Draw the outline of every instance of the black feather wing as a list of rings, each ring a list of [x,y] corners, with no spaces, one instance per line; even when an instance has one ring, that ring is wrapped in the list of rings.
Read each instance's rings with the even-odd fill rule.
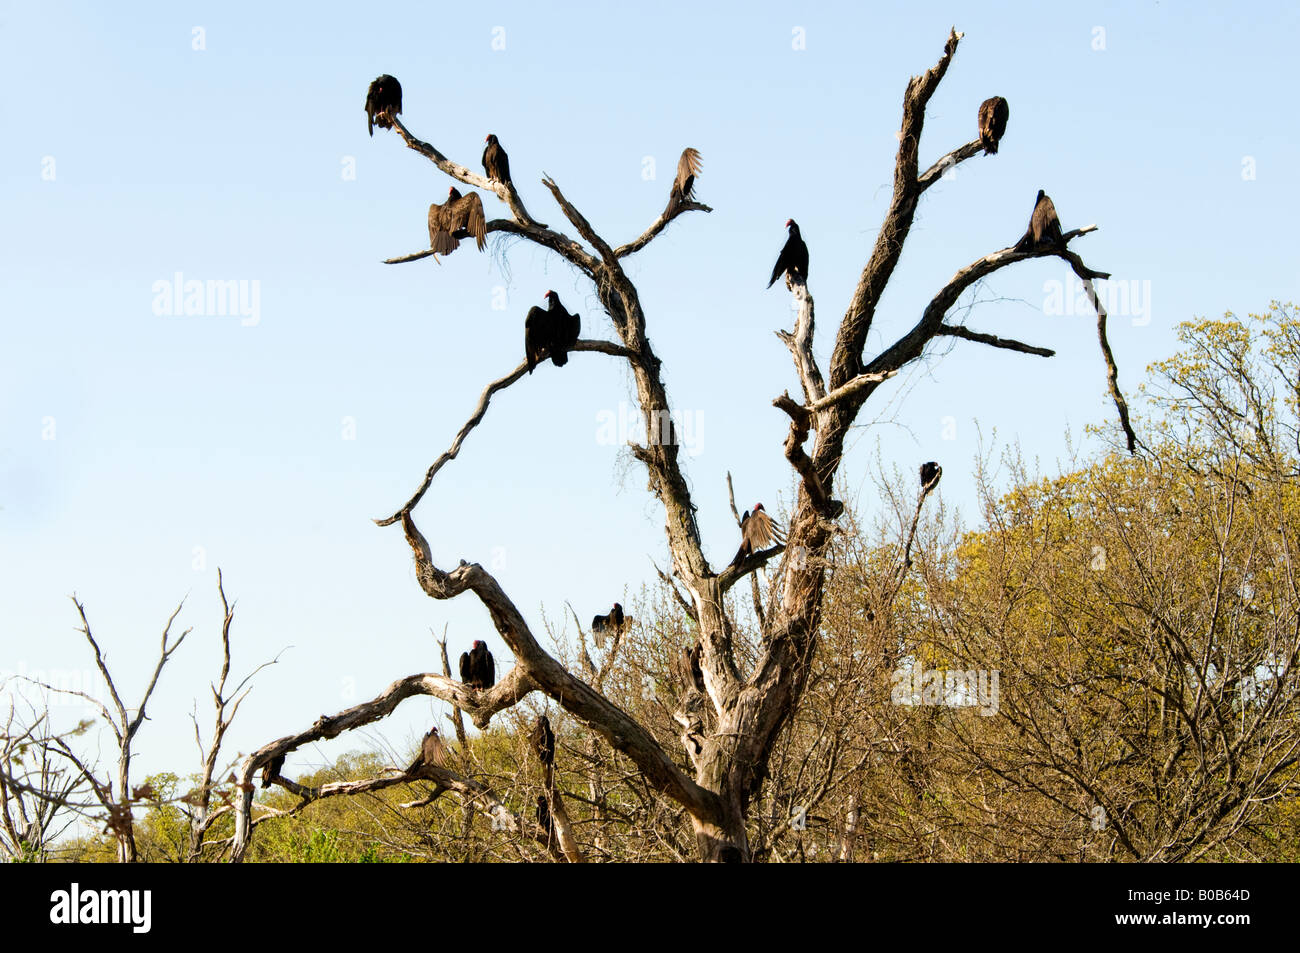
[[[547,310],[534,306],[528,312],[525,323],[525,347],[529,373],[531,374],[537,364],[549,350],[551,342],[551,315]]]

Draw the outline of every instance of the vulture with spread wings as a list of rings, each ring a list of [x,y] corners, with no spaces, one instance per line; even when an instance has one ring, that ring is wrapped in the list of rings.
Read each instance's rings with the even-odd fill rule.
[[[591,626],[593,633],[601,633],[621,629],[624,624],[624,614],[620,603],[615,602],[609,614],[594,616]]]
[[[564,366],[568,359],[568,350],[577,342],[580,332],[580,316],[566,311],[555,291],[548,291],[545,296],[549,306],[545,310],[535,306],[529,309],[525,324],[525,345],[528,373],[532,373],[538,363],[549,353],[555,366]]]
[[[368,89],[365,108],[368,118],[368,132],[373,138],[373,128],[377,125],[383,128],[392,128],[392,117],[402,112],[402,90],[399,82],[390,75],[384,74],[373,80]]]
[[[407,775],[427,766],[446,767],[447,759],[447,753],[436,727],[432,727],[423,739],[420,752],[407,770]]]
[[[741,520],[742,543],[731,563],[732,566],[737,566],[747,557],[778,540],[780,530],[765,511],[762,503],[756,503],[752,511],[746,511]]]
[[[454,186],[449,189],[448,201],[441,205],[435,203],[430,206],[428,216],[430,247],[438,254],[449,254],[457,248],[462,238],[473,237],[480,252],[486,246],[486,221],[481,200],[476,191],[463,196]]]
[[[695,200],[694,189],[695,178],[702,172],[702,158],[700,152],[688,146],[682,153],[679,159],[676,176],[671,189],[669,202],[665,214],[671,214],[684,202]]]
[[[985,100],[981,105],[979,111],[979,138],[986,154],[997,154],[1000,140],[1004,135],[1009,114],[1009,105],[1005,98],[998,96]]]

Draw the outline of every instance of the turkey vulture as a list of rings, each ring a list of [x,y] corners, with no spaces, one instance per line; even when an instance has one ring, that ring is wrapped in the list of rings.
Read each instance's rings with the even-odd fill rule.
[[[624,622],[624,616],[621,604],[615,602],[611,611],[608,615],[596,615],[593,619],[591,626],[593,633],[622,629]]]
[[[285,761],[285,755],[281,754],[271,759],[263,768],[261,776],[261,787],[265,789],[269,787],[273,779],[278,777]]]
[[[700,661],[702,650],[702,644],[697,642],[692,649],[681,648],[675,663],[676,675],[679,681],[688,687],[692,686],[701,693],[705,691],[705,684]]]
[[[529,309],[525,324],[525,348],[529,374],[539,362],[548,352],[555,366],[564,366],[568,359],[568,350],[578,339],[580,331],[580,315],[568,313],[554,291],[548,291],[545,296],[549,308],[545,310],[535,306]]]
[[[1052,201],[1042,189],[1039,189],[1029,228],[1016,246],[1016,250],[1023,251],[1031,250],[1045,244],[1052,245],[1060,245],[1062,238],[1061,225]]]
[[[785,272],[790,279],[797,277],[806,282],[809,263],[809,254],[807,246],[801,237],[799,226],[791,218],[786,224],[789,231],[789,236],[774,266],[768,288]]]
[[[555,738],[548,719],[544,714],[538,718],[534,728],[530,734],[530,741],[539,759],[543,765],[549,766],[553,764],[555,752]]]
[[[483,640],[475,640],[471,651],[462,653],[459,662],[461,681],[468,687],[483,690],[490,688],[495,684],[495,660]]]
[[[478,250],[482,251],[486,244],[486,222],[481,199],[475,191],[463,196],[454,186],[449,189],[448,201],[441,205],[434,203],[429,207],[428,224],[431,248],[438,254],[449,254],[458,247],[460,239],[470,237],[475,239]]]
[[[738,566],[744,559],[773,542],[777,529],[771,518],[767,515],[761,503],[756,503],[752,512],[747,510],[741,520],[742,543],[731,565]]]
[[[701,172],[702,164],[701,156],[698,150],[688,147],[682,153],[679,159],[676,177],[672,186],[668,208],[665,214],[671,214],[681,203],[694,200],[693,188],[695,179]]]
[[[980,141],[986,154],[997,154],[999,141],[1004,135],[1009,114],[1009,107],[1006,98],[998,96],[985,100],[981,105],[979,111],[979,127]]]
[[[368,116],[368,131],[372,138],[374,125],[384,128],[392,128],[392,117],[402,112],[402,93],[400,84],[392,75],[384,74],[374,80],[369,86],[366,100],[365,109]]]
[[[496,134],[491,134],[486,137],[487,144],[482,157],[482,164],[489,178],[504,184],[511,183],[508,156],[504,149],[500,147]]]
[[[931,461],[922,464],[920,468],[920,479],[923,490],[937,483],[942,473],[941,467],[935,462]]]
[[[420,752],[405,773],[409,774],[423,767],[429,766],[446,767],[447,753],[436,727],[432,727],[423,739]]]
[[[536,815],[538,824],[545,830],[548,838],[548,842],[554,839],[555,835],[554,827],[548,806],[547,800],[545,795],[538,795],[536,799]]]

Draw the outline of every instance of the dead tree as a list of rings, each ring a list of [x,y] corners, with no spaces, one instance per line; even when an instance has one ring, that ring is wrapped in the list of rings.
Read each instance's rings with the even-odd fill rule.
[[[99,775],[99,766],[79,755],[69,740],[82,730],[62,735],[44,734],[36,739],[42,758],[68,765],[57,774],[64,790],[56,796],[46,793],[37,796],[102,824],[117,842],[119,862],[135,862],[138,858],[133,811],[135,805],[158,805],[164,803],[149,783],[132,786],[131,767],[135,737],[148,717],[147,708],[165,665],[193,629],[172,637],[172,626],[185,603],[177,606],[164,627],[158,659],[138,706],[129,709],[124,703],[86,615],[85,606],[73,597],[82,624],[80,630],[90,647],[110,698],[107,702],[89,694],[36,682],[43,690],[81,697],[98,712],[100,721],[110,731],[116,746],[116,778]],[[232,800],[228,792],[222,790],[217,766],[225,736],[251,686],[249,682],[256,673],[276,660],[259,665],[232,690],[226,688],[231,663],[230,630],[235,611],[225,595],[220,569],[217,586],[224,610],[221,629],[222,664],[218,680],[211,685],[216,724],[206,747],[195,718],[195,738],[202,761],[197,786],[174,800],[189,826],[188,846],[175,859],[193,863],[201,859],[208,834],[214,822],[231,811]],[[86,796],[75,801],[68,798],[68,790],[83,789]],[[214,793],[224,806],[212,808]]]
[[[149,784],[133,789],[130,779],[134,739],[146,719],[146,710],[163,668],[191,631],[187,629],[173,639],[171,629],[183,606],[183,601],[169,617],[162,633],[159,657],[149,682],[136,709],[128,709],[122,700],[87,618],[84,605],[73,596],[73,601],[81,620],[81,632],[93,652],[96,666],[106,685],[113,706],[84,692],[61,689],[40,683],[47,691],[57,691],[82,697],[96,709],[112,735],[117,749],[116,778],[116,797],[113,777],[98,777],[96,764],[86,762],[61,735],[52,737],[46,749],[60,756],[70,764],[79,783],[85,781],[98,805],[99,812],[84,811],[89,816],[96,817],[116,839],[118,862],[135,862],[138,858],[132,807],[136,803],[153,800]]]
[[[217,568],[218,592],[222,603],[223,615],[221,628],[222,664],[218,680],[210,685],[214,712],[214,726],[208,744],[204,745],[197,717],[193,717],[195,740],[202,762],[197,786],[179,799],[178,804],[189,825],[189,839],[185,862],[196,862],[201,859],[204,848],[209,845],[207,835],[216,821],[230,812],[233,802],[229,793],[221,788],[218,779],[223,772],[218,770],[218,762],[225,737],[243,701],[251,690],[250,680],[264,668],[277,662],[278,658],[257,666],[232,689],[227,691],[231,662],[230,630],[234,617],[234,607],[225,594],[221,570]],[[214,809],[212,803],[214,793],[223,806]]]
[[[1051,356],[1046,349],[945,323],[948,312],[966,290],[996,271],[1030,258],[1062,257],[1090,289],[1092,279],[1107,276],[1086,266],[1067,244],[1096,226],[1067,231],[1059,244],[1001,248],[960,268],[922,309],[917,324],[871,359],[862,355],[874,315],[899,259],[921,197],[950,167],[984,153],[978,139],[957,147],[921,172],[918,150],[927,106],[950,65],[962,35],[953,30],[935,67],[910,81],[905,92],[891,204],[837,332],[827,376],[815,359],[813,298],[801,279],[791,285],[798,312],[794,332],[778,332],[790,351],[802,386],[802,402],[784,394],[773,401],[792,421],[782,450],[799,484],[785,544],[754,553],[735,566],[712,567],[703,552],[692,499],[682,467],[661,366],[647,335],[647,317],[623,261],[648,245],[683,213],[712,209],[693,200],[670,204],[639,238],[618,246],[603,238],[549,176],[542,180],[578,237],[542,225],[529,215],[512,184],[489,181],[452,161],[394,119],[397,135],[451,178],[497,195],[513,216],[488,222],[487,229],[534,243],[565,261],[588,279],[613,325],[618,341],[579,340],[571,352],[597,352],[628,363],[649,439],[629,445],[632,455],[645,467],[650,491],[662,505],[673,576],[688,595],[702,645],[701,661],[710,716],[704,733],[692,737],[689,775],[644,727],[545,651],[518,607],[483,566],[462,562],[449,572],[437,566],[412,514],[437,475],[456,455],[487,411],[493,394],[526,378],[526,363],[486,386],[472,415],[405,503],[379,526],[400,524],[413,551],[419,583],[431,598],[444,601],[470,591],[486,608],[498,633],[515,656],[516,666],[498,685],[482,693],[433,674],[401,679],[376,701],[319,721],[312,729],[265,746],[243,762],[234,860],[242,858],[252,826],[251,774],[267,757],[382,717],[408,694],[431,694],[462,708],[478,726],[534,690],[542,692],[633,761],[651,786],[681,804],[691,819],[701,860],[746,861],[751,857],[746,821],[778,736],[799,706],[817,639],[823,601],[825,557],[844,506],[830,494],[842,460],[846,436],[869,398],[904,367],[923,358],[937,338],[949,337],[1038,356]],[[734,653],[733,624],[723,599],[734,586],[781,555],[774,595],[762,612],[760,656],[742,672]],[[1105,334],[1105,313],[1098,302],[1099,331],[1110,383],[1131,448],[1133,441]],[[427,257],[427,250],[387,260],[395,264]]]
[[[89,806],[85,801],[87,791],[84,782],[61,765],[61,760],[50,751],[54,739],[50,731],[48,701],[43,709],[30,702],[26,702],[27,716],[19,718],[16,703],[20,697],[5,681],[0,682],[0,691],[9,696],[10,705],[0,732],[0,857],[7,861],[48,860],[53,842],[75,822],[76,814]]]

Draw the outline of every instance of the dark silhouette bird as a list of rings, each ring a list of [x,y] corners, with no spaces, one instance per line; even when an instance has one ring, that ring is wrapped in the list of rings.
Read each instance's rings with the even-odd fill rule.
[[[538,363],[549,353],[555,366],[564,366],[568,359],[568,350],[577,342],[580,332],[580,315],[568,313],[554,291],[548,291],[545,296],[549,307],[545,310],[535,306],[529,309],[525,324],[525,347],[529,373],[533,371]]]
[[[261,775],[261,787],[265,789],[269,787],[272,781],[279,776],[285,761],[285,755],[281,754],[273,758],[263,767]]]
[[[461,654],[459,664],[461,680],[466,686],[481,690],[491,688],[495,683],[495,660],[483,640],[475,640],[470,651]]]
[[[506,152],[500,145],[496,134],[491,134],[486,137],[487,144],[482,157],[482,164],[489,178],[502,183],[510,183],[509,159]]]
[[[692,686],[701,693],[705,691],[705,683],[702,668],[700,662],[702,651],[702,644],[698,642],[691,648],[681,648],[675,661],[675,672],[677,680],[688,687]]]
[[[688,147],[682,153],[679,159],[676,176],[671,189],[669,203],[665,214],[670,214],[676,210],[679,205],[695,198],[693,190],[695,179],[702,171],[702,157],[698,150]]]
[[[373,80],[368,89],[365,108],[368,118],[368,132],[373,138],[373,129],[375,125],[385,128],[392,128],[392,117],[402,112],[402,90],[399,82],[390,75],[384,74]]]
[[[415,772],[426,766],[446,767],[447,759],[447,752],[436,727],[432,727],[422,740],[420,752],[407,770],[407,774]]]
[[[979,135],[985,154],[997,154],[999,141],[1004,135],[1009,114],[1009,105],[1005,98],[997,96],[986,100],[981,105],[979,111]]]
[[[937,483],[941,475],[942,471],[941,467],[935,462],[931,461],[922,464],[920,468],[920,479],[923,490]]]
[[[483,251],[486,244],[486,221],[481,200],[476,191],[463,196],[455,187],[450,187],[447,202],[441,205],[435,203],[430,206],[428,216],[430,247],[438,254],[449,254],[457,248],[462,238],[474,237],[478,250]]]
[[[787,276],[787,285],[796,277],[805,282],[808,276],[809,254],[806,244],[801,237],[799,226],[791,219],[785,224],[789,231],[789,236],[775,263],[768,285],[768,289],[784,272]]]
[[[548,842],[554,841],[555,836],[555,831],[553,821],[550,814],[546,796],[544,795],[538,795],[536,799],[536,816],[538,824],[545,830],[548,838]]]
[[[1016,245],[1016,250],[1025,251],[1046,245],[1059,245],[1062,241],[1062,232],[1058,216],[1052,201],[1041,188],[1038,193],[1028,230]]]
[[[779,531],[760,503],[756,503],[752,512],[747,510],[741,520],[742,543],[731,564],[733,566],[739,565],[744,559],[773,542]]]
[[[555,738],[548,719],[545,715],[540,715],[530,735],[530,741],[535,752],[543,765],[548,766],[553,765],[555,752]]]
[[[622,628],[624,624],[624,614],[620,603],[615,602],[609,614],[594,616],[591,626],[593,633],[611,632]]]

